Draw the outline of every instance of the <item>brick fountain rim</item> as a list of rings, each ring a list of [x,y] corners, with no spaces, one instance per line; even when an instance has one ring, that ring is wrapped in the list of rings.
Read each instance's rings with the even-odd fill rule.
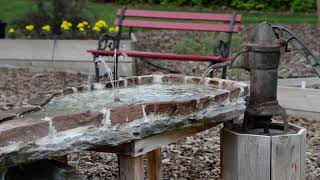
[[[105,145],[110,146],[114,146],[157,134],[167,131],[179,129],[194,126],[214,126],[223,122],[238,118],[245,110],[244,99],[248,92],[248,87],[245,83],[215,78],[206,78],[205,85],[212,86],[224,90],[214,95],[197,95],[186,98],[181,98],[174,101],[131,104],[101,110],[100,112],[86,111],[55,117],[40,119],[31,119],[23,118],[23,115],[39,110],[47,104],[55,97],[80,92],[95,90],[98,88],[112,88],[111,82],[88,85],[84,84],[77,87],[71,87],[61,90],[41,94],[41,95],[29,100],[28,105],[21,108],[0,113],[0,167],[10,166],[21,163],[63,155]],[[156,83],[178,83],[199,84],[200,77],[187,76],[174,74],[165,74],[163,75],[149,75],[128,77],[115,81],[119,86],[124,88],[136,85],[144,85]]]

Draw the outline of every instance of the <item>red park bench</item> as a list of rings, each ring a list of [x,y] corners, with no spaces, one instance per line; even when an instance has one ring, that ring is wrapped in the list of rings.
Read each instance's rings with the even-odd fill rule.
[[[92,53],[95,58],[99,56],[113,56],[116,54],[116,61],[114,69],[114,79],[118,79],[118,56],[124,53],[131,57],[172,60],[187,61],[210,61],[212,64],[230,60],[229,53],[233,33],[238,33],[240,29],[239,24],[242,16],[235,13],[231,14],[221,14],[203,13],[156,11],[146,10],[135,10],[124,7],[117,11],[117,17],[114,22],[114,25],[119,26],[119,31],[113,36],[107,33],[100,36],[97,50],[88,50],[88,52]],[[161,53],[156,52],[134,51],[120,51],[119,46],[124,27],[129,27],[129,36],[133,28],[146,28],[157,29],[180,30],[211,32],[222,32],[227,33],[227,38],[226,42],[219,40],[219,46],[215,47],[214,55],[210,56],[205,56],[185,54]],[[98,81],[102,77],[99,73],[98,61],[94,61],[95,65],[96,81]],[[202,22],[186,22],[168,21],[170,20],[179,20],[200,21]],[[222,77],[225,78],[226,74],[226,68],[223,69]]]

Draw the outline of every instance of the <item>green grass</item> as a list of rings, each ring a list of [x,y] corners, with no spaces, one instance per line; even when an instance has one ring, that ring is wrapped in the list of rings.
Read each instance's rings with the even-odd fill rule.
[[[316,15],[300,14],[293,14],[279,15],[279,13],[271,13],[273,12],[265,13],[252,13],[238,12],[243,15],[243,24],[252,23],[257,23],[263,21],[267,21],[273,23],[298,24],[304,23],[307,24],[314,24],[318,22]],[[13,20],[20,16],[23,16],[25,12],[29,11],[30,9],[34,8],[33,0],[0,0],[0,19],[1,19],[10,23]],[[121,5],[109,3],[99,4],[101,3],[94,3],[90,2],[89,7],[88,14],[96,19],[103,19],[110,23],[112,23],[115,18],[115,13],[117,9],[121,7]],[[127,7],[131,8],[151,10],[181,11],[200,12],[208,12],[223,13],[227,12],[218,9],[217,8],[213,9],[197,7],[182,7],[170,6],[148,5],[130,5]],[[226,11],[231,12],[231,11]]]
[[[271,14],[273,13],[252,13],[250,14],[246,14],[243,16],[243,20],[242,23],[244,24],[257,23],[262,21],[266,21],[272,23],[295,24],[315,24],[319,21],[318,20],[316,15],[297,14],[281,15],[277,15],[277,13]]]
[[[0,0],[0,19],[6,21],[6,22],[10,22],[14,19],[20,16],[23,16],[25,12],[26,12],[35,6],[32,0]]]

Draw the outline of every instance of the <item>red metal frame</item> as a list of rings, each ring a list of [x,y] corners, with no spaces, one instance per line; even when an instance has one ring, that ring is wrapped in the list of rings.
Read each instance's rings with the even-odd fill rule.
[[[217,56],[207,56],[189,55],[183,54],[163,53],[152,52],[136,51],[123,51],[119,50],[117,51],[116,52],[117,56],[123,55],[125,53],[127,56],[132,57],[144,58],[157,59],[184,61],[215,61],[219,62],[228,61],[231,59],[229,57]],[[88,50],[87,52],[94,54],[92,55],[112,56],[116,53],[115,52],[110,50]]]

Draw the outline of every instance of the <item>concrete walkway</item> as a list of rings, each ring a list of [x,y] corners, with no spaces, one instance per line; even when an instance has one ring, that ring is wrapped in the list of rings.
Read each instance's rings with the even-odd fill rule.
[[[85,52],[89,49],[97,49],[97,40],[38,40],[16,39],[4,39],[0,41],[0,66],[34,67],[47,68],[51,68],[59,70],[67,70],[85,73],[89,73],[94,69],[90,68],[93,66],[93,56],[89,53]],[[128,57],[119,59],[119,76],[132,76],[136,74],[136,63],[135,59]],[[121,41],[120,47],[124,47],[128,50],[134,50],[136,40],[133,35],[134,39]],[[113,57],[105,57],[106,66],[113,67],[114,61]],[[104,72],[104,67],[100,69]]]
[[[320,78],[318,77],[308,77],[306,78],[294,78],[282,79],[278,79],[278,85],[281,86],[297,87],[301,87],[303,81],[304,82],[305,82],[306,87],[312,87],[310,86],[320,85]]]
[[[279,86],[278,89],[278,98],[280,105],[281,105],[287,110],[287,114],[296,116],[297,117],[302,117],[320,120],[320,90],[318,89],[311,89],[307,88],[303,89],[301,88],[291,87]]]

